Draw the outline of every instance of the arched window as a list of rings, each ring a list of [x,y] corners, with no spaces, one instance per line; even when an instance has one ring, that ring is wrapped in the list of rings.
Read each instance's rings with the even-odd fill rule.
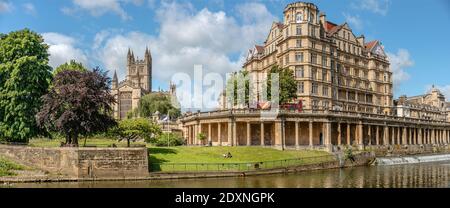
[[[302,12],[298,12],[296,15],[296,23],[299,23],[303,21],[303,13]]]

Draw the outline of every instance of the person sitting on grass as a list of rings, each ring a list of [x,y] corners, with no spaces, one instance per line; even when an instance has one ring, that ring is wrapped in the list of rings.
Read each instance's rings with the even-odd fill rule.
[[[226,158],[232,158],[232,156],[230,152],[226,153],[228,154],[223,154],[223,157]]]

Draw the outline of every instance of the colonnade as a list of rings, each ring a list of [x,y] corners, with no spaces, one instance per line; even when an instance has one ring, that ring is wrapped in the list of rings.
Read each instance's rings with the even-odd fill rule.
[[[210,143],[215,146],[271,146],[281,148],[329,148],[333,146],[355,145],[359,147],[363,146],[414,145],[439,144],[450,144],[450,128],[443,126],[424,125],[416,126],[408,124],[396,123],[373,123],[353,120],[349,121],[333,121],[325,119],[288,119],[277,119],[272,121],[254,120],[239,120],[229,119],[203,120],[186,123],[183,127],[184,136],[188,145],[205,145]],[[198,136],[201,132],[204,136],[204,141]]]

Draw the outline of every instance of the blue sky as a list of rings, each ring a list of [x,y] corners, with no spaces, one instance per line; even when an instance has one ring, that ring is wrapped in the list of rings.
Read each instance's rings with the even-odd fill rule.
[[[117,69],[119,77],[123,78],[125,73],[125,57],[127,48],[131,47],[136,55],[143,57],[146,45],[151,49],[153,57],[154,91],[160,86],[165,89],[173,73],[178,72],[192,73],[194,64],[202,64],[205,70],[222,74],[240,69],[244,55],[249,47],[263,42],[273,21],[281,20],[284,7],[292,1],[278,0],[257,0],[251,1],[229,0],[194,0],[190,1],[128,0],[0,0],[0,34],[27,27],[43,35],[46,42],[50,45],[51,65],[56,66],[70,59],[75,58],[90,67],[99,66],[112,71]],[[337,23],[348,22],[356,35],[364,34],[367,39],[380,39],[390,55],[396,83],[395,97],[405,94],[410,96],[423,93],[433,84],[439,87],[446,95],[450,97],[450,35],[450,2],[445,0],[341,0],[337,1],[318,0],[310,2],[317,4],[320,10],[326,13],[328,20]]]

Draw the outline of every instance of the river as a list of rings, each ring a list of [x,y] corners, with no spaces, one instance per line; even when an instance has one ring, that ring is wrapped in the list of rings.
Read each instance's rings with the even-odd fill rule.
[[[450,161],[445,162],[425,163],[418,164],[383,166],[358,167],[343,169],[336,169],[304,172],[289,174],[283,174],[243,177],[196,179],[140,181],[82,182],[37,183],[25,183],[11,184],[12,187],[49,188],[220,188],[224,187],[229,188],[450,188]]]

